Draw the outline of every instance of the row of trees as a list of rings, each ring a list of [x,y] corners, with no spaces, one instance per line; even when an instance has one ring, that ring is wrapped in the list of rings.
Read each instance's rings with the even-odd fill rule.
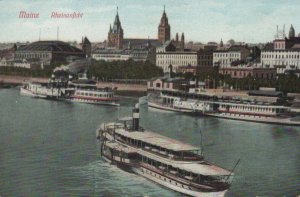
[[[163,76],[163,71],[162,69],[147,61],[145,62],[136,62],[132,60],[128,60],[126,61],[117,61],[113,62],[97,61],[93,61],[91,66],[87,68],[89,78],[90,77],[95,77],[99,79],[148,79],[154,77]],[[52,73],[54,68],[65,63],[57,63],[50,66],[47,66],[43,69],[31,69],[16,67],[0,67],[0,74],[9,75],[15,75],[35,77],[45,77],[49,78]]]
[[[227,75],[223,77],[223,82],[236,89],[243,90],[254,90],[259,88],[260,87],[271,87],[275,88],[279,91],[288,92],[300,92],[300,78],[294,75],[279,75],[276,79],[270,80],[272,79],[256,79],[252,77],[248,77],[239,79],[234,79]]]
[[[119,61],[111,62],[101,61],[97,61],[93,62],[91,66],[88,69],[88,76],[91,77],[95,77],[99,79],[147,79],[155,77],[162,76],[163,74],[163,70],[155,65],[149,62],[150,61],[142,62],[137,62],[132,60],[128,60],[126,61]]]
[[[219,74],[218,70],[216,69],[212,69],[212,70],[199,73],[197,73],[197,77],[200,81],[204,81],[208,82],[209,86],[213,88],[216,87],[221,86],[241,90],[256,90],[260,88],[258,87],[270,87],[275,88],[279,91],[288,92],[300,92],[300,78],[293,74],[289,75],[278,75],[276,79],[258,79],[249,76],[244,78],[239,79],[237,78],[233,78],[232,79],[230,75],[225,75]],[[185,77],[190,78],[188,77],[192,77],[186,73]]]
[[[51,66],[48,67],[44,69],[33,69],[33,70],[25,68],[17,67],[6,66],[2,66],[1,68],[0,66],[0,74],[5,75],[25,76],[30,77],[44,77],[49,78],[51,75],[54,68]]]
[[[293,74],[287,75],[278,75],[276,79],[256,79],[249,76],[245,78],[233,78],[229,75],[223,75],[219,74],[218,69],[217,68],[209,70],[205,70],[197,73],[196,78],[200,81],[206,81],[209,85],[210,88],[215,88],[219,86],[225,86],[229,88],[231,87],[238,90],[256,90],[260,87],[271,87],[275,88],[279,91],[288,92],[300,92],[300,78]],[[186,73],[184,74],[177,74],[177,76],[184,77],[188,79],[195,78],[191,73]]]

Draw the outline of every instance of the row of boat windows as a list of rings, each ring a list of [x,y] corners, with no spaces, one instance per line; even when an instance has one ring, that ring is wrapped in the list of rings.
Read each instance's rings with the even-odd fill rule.
[[[77,92],[77,95],[80,96],[86,96],[104,98],[102,97],[108,98],[112,98],[113,96],[113,94],[99,94],[91,93],[81,92]]]
[[[149,174],[153,176],[153,175],[158,178],[166,182],[170,182],[168,183],[173,184],[177,186],[181,186],[183,188],[191,190],[191,188],[182,184],[177,183],[176,181],[172,181],[171,179],[165,178],[161,176],[160,175],[150,171],[151,170],[142,170],[143,173],[145,173]]]
[[[257,111],[273,112],[278,112],[276,113],[284,111],[284,109],[272,108],[267,108],[255,107],[239,106],[232,106],[224,105],[220,105],[220,108],[234,109],[238,109],[246,111],[254,111],[259,112]]]

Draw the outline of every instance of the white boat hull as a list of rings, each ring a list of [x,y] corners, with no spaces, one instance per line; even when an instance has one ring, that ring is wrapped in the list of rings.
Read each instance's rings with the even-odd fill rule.
[[[227,190],[216,192],[202,192],[188,189],[187,187],[182,188],[182,184],[179,184],[179,183],[176,185],[175,181],[171,181],[171,184],[169,179],[153,172],[152,170],[151,172],[152,174],[146,172],[150,170],[147,170],[143,168],[133,168],[133,170],[135,173],[140,175],[152,181],[170,189],[187,195],[197,197],[224,197],[224,196],[227,191]]]
[[[148,107],[150,107],[158,109],[172,111],[176,112],[189,113],[194,113],[194,111],[193,110],[183,109],[176,108],[169,106],[165,106],[151,102],[148,101]]]
[[[34,97],[36,95],[31,91],[22,87],[20,89],[20,93],[23,95],[30,96]]]
[[[300,126],[300,121],[292,121],[291,118],[283,118],[269,117],[258,115],[247,115],[239,114],[221,113],[206,113],[203,115],[219,118],[236,120],[245,121],[255,122],[262,123],[277,124],[295,126]]]
[[[269,117],[260,115],[250,115],[223,113],[217,112],[209,113],[211,112],[199,113],[195,112],[191,110],[188,110],[176,108],[165,106],[151,102],[148,102],[148,107],[150,107],[162,110],[169,111],[185,113],[200,114],[202,115],[200,116],[210,116],[218,118],[228,119],[244,121],[273,124],[287,125],[294,126],[300,126],[300,121],[294,121],[290,119],[292,118]]]
[[[114,102],[102,101],[97,100],[93,100],[81,99],[73,98],[71,99],[66,99],[66,100],[74,102],[84,103],[91,104],[103,105],[116,106],[120,106],[120,104]]]
[[[20,88],[20,92],[22,95],[31,96],[37,98],[47,98],[47,96],[45,95],[38,94],[33,92],[30,90],[26,89],[22,87]]]

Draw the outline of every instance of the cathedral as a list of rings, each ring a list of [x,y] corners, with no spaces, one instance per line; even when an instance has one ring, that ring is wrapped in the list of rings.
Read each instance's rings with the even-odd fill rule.
[[[165,6],[163,12],[158,28],[158,39],[152,39],[128,38],[124,38],[124,34],[122,26],[120,21],[118,12],[118,8],[117,7],[117,11],[113,25],[112,27],[110,24],[106,46],[106,47],[110,48],[121,49],[125,49],[144,48],[150,43],[151,46],[156,47],[160,46],[166,42],[171,40],[171,34],[170,36],[171,29],[166,12],[165,11]],[[178,50],[179,49],[184,50],[184,33],[182,33],[181,38],[179,41],[178,34],[177,32],[176,37],[176,38],[172,40]]]

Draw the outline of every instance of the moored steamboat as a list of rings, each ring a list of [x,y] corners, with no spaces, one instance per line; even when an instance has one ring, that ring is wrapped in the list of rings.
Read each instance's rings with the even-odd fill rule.
[[[139,126],[139,109],[136,107],[133,112],[133,117],[120,119],[120,122],[110,123],[104,123],[97,131],[97,137],[99,137],[101,142],[101,154],[104,159],[111,162],[124,169],[131,171],[159,184],[168,188],[184,194],[192,196],[213,197],[224,196],[226,192],[230,187],[233,176],[233,172],[217,166],[205,160],[201,153],[201,149],[155,133],[145,130]]]
[[[175,86],[176,79],[172,79],[171,82],[167,81],[157,80],[159,82],[154,82],[148,83],[148,88],[149,92],[148,97],[148,107],[155,108],[163,110],[196,114],[207,116],[211,116],[219,118],[248,121],[296,126],[300,126],[299,118],[296,113],[292,112],[289,101],[281,93],[276,91],[271,88],[263,88],[259,90],[249,91],[247,95],[243,94],[236,96],[229,94],[226,96],[221,93],[212,93],[206,92],[202,89],[198,88],[187,83],[183,86],[182,84]]]
[[[80,102],[84,103],[95,104],[106,105],[119,106],[118,102],[117,104],[118,99],[115,97],[114,93],[114,89],[110,87],[98,88],[95,82],[87,83],[82,83],[70,82],[69,85],[69,91],[67,92],[68,96],[68,100],[76,102]]]

